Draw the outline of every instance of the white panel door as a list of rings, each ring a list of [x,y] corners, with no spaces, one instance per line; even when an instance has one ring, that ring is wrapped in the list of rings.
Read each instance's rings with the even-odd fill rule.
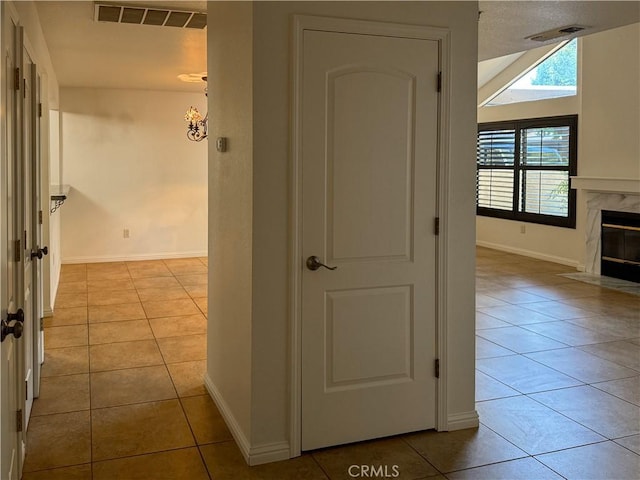
[[[437,210],[438,42],[427,40],[306,30],[303,39],[302,130],[302,245],[303,263],[312,256],[336,270],[304,268],[302,279],[302,449],[306,450],[435,427],[436,412],[436,380],[434,370],[436,339],[436,238],[432,227]]]
[[[21,258],[23,295],[22,302],[24,313],[24,340],[21,344],[24,350],[23,357],[23,371],[25,386],[24,411],[25,421],[25,430],[29,421],[34,398],[34,362],[36,355],[34,348],[36,332],[40,334],[35,324],[34,299],[34,271],[37,267],[32,256],[32,244],[34,240],[34,209],[39,208],[34,203],[33,192],[35,187],[34,168],[34,134],[33,126],[35,111],[33,88],[33,62],[25,48],[22,48],[24,75],[22,101],[23,105],[22,122],[22,145],[21,172],[22,182],[21,187],[22,209],[23,247]]]
[[[32,261],[31,271],[32,277],[31,283],[32,287],[32,321],[33,329],[32,342],[33,346],[32,379],[32,393],[34,398],[39,397],[41,365],[44,361],[44,333],[41,327],[41,322],[43,315],[43,275],[42,260],[43,256],[49,254],[46,246],[42,247],[42,233],[41,186],[40,116],[40,78],[36,63],[31,63],[30,67],[31,98],[30,102],[31,118],[28,139],[31,143],[31,154],[29,164],[29,174],[31,178],[31,192],[27,193],[31,196],[31,232],[30,257]]]
[[[18,427],[22,420],[22,385],[20,357],[21,329],[20,315],[21,309],[19,270],[16,260],[21,253],[22,248],[18,241],[21,237],[19,193],[20,171],[20,120],[19,99],[22,92],[15,89],[14,73],[17,66],[16,59],[16,43],[21,44],[21,29],[17,28],[2,4],[2,53],[3,57],[2,100],[2,155],[5,160],[0,163],[1,197],[0,243],[2,250],[0,254],[0,295],[4,338],[0,346],[0,479],[15,480],[21,477],[22,450],[21,445],[22,435]]]

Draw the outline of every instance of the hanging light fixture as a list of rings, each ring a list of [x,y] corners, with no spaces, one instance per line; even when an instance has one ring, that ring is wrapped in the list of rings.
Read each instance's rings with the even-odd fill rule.
[[[206,138],[208,134],[208,113],[203,117],[196,107],[190,106],[184,117],[185,121],[188,122],[187,133],[187,139],[198,142]],[[207,82],[207,78],[206,74],[188,74],[180,75],[179,78],[184,81],[191,82],[197,82],[202,81]],[[207,96],[207,88],[205,88],[205,96]]]

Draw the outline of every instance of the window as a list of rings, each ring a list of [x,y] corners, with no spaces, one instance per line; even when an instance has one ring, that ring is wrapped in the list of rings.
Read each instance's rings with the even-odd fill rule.
[[[573,39],[544,60],[530,69],[514,81],[511,85],[488,102],[486,106],[491,106],[577,95],[577,39]]]
[[[577,115],[479,124],[477,139],[477,163],[476,202],[478,215],[496,217],[528,222],[575,228],[575,191],[569,188],[570,176],[576,175],[577,125]]]

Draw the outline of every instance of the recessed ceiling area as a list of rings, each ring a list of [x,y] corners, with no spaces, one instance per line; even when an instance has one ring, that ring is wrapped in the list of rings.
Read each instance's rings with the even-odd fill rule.
[[[138,89],[203,92],[202,84],[186,83],[177,79],[180,74],[206,71],[206,29],[172,27],[95,21],[95,3],[90,1],[37,1],[36,6],[60,87],[130,88]],[[144,1],[134,1],[125,2],[133,6],[154,7],[158,10],[167,10],[207,12],[207,1]]]
[[[564,1],[479,1],[479,8],[481,12],[479,20],[479,61],[490,59],[528,50],[547,44],[555,43],[571,37],[552,39],[542,43],[528,38],[544,32],[572,25],[589,26],[576,35],[587,35],[608,29],[640,22],[640,1]]]

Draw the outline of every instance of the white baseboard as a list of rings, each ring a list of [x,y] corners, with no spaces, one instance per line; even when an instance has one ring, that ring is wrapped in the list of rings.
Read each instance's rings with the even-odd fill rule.
[[[246,462],[250,465],[250,443],[236,420],[227,404],[209,376],[208,374],[205,374],[204,379],[205,386],[213,400],[236,442]]]
[[[148,260],[176,259],[181,258],[204,257],[208,256],[208,251],[195,251],[193,252],[184,252],[182,253],[170,252],[154,254],[143,254],[90,256],[76,256],[66,257],[62,259],[62,264],[100,263],[107,262],[135,261]]]
[[[250,451],[249,461],[249,465],[252,466],[279,461],[291,459],[289,442],[283,442],[278,442],[252,447]]]
[[[469,412],[456,413],[448,415],[448,431],[452,431],[465,429],[470,428],[477,428],[479,425],[479,417],[477,411],[474,410]]]
[[[519,248],[482,241],[476,241],[476,245],[478,246],[506,252],[546,261],[576,268],[578,270],[580,269],[580,265],[578,261],[557,256],[544,254],[542,253]],[[583,270],[584,266],[582,266]]]
[[[229,407],[207,373],[204,378],[205,386],[219,410],[238,446],[244,458],[248,465],[253,466],[278,461],[290,459],[290,445],[286,441],[260,445],[256,446],[252,446],[233,415]]]

